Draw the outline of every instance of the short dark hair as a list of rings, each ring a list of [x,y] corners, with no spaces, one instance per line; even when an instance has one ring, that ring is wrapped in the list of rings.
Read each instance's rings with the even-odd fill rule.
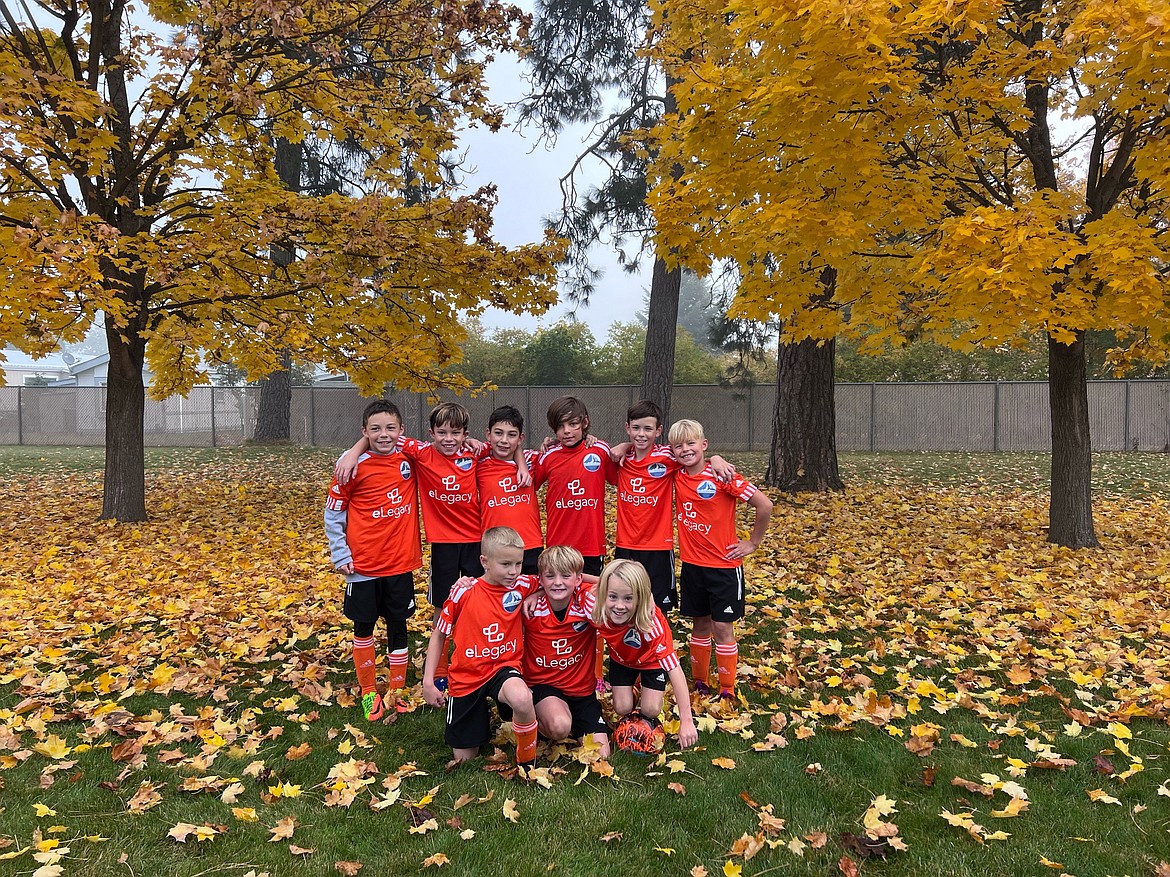
[[[588,411],[585,405],[579,398],[570,396],[563,396],[554,400],[548,408],[547,419],[550,429],[555,432],[562,423],[574,420],[588,421]]]
[[[626,423],[649,417],[655,418],[656,425],[661,426],[663,422],[663,414],[661,408],[651,400],[642,399],[630,406],[627,412]]]
[[[518,409],[510,405],[505,405],[497,408],[492,412],[489,418],[488,425],[489,430],[498,423],[504,423],[514,426],[522,433],[524,421],[523,417]]]
[[[363,412],[362,419],[362,427],[366,426],[370,417],[374,415],[383,413],[392,415],[397,418],[399,424],[402,424],[403,420],[400,410],[395,404],[385,399],[380,398],[372,401],[367,405]]]
[[[451,402],[437,404],[431,411],[429,417],[430,428],[433,430],[438,427],[444,425],[467,432],[469,426],[470,418],[469,412],[461,404]]]

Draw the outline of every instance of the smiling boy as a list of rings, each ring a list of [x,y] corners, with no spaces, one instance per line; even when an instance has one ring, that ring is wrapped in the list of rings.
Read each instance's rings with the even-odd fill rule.
[[[477,459],[476,478],[479,493],[482,524],[485,530],[500,526],[511,527],[519,533],[524,548],[523,573],[531,576],[538,572],[537,562],[544,545],[544,541],[534,487],[530,481],[526,487],[518,471],[516,456],[522,447],[524,419],[517,408],[505,404],[491,413],[486,434],[486,447]],[[523,452],[534,479],[539,477],[535,451]]]
[[[709,667],[712,642],[714,638],[720,700],[733,701],[738,659],[734,623],[745,614],[743,558],[755,550],[765,536],[774,504],[750,482],[737,475],[727,482],[719,481],[705,455],[708,445],[701,423],[682,419],[671,426],[669,437],[672,450],[682,469],[675,475],[676,515],[681,560],[680,591],[680,613],[694,619],[690,646],[695,692],[709,694]],[[751,534],[747,540],[739,538],[736,527],[736,504],[742,501],[753,507],[755,513]]]
[[[379,616],[386,619],[390,668],[389,689],[405,688],[408,654],[407,621],[415,611],[413,571],[421,566],[416,479],[412,463],[395,449],[402,430],[401,414],[395,404],[380,398],[370,403],[363,412],[362,431],[370,449],[359,457],[354,477],[344,484],[333,478],[323,515],[333,565],[346,579],[344,614],[354,625],[352,651],[365,718],[373,722],[383,717],[385,704],[377,688],[376,653],[372,636]]]

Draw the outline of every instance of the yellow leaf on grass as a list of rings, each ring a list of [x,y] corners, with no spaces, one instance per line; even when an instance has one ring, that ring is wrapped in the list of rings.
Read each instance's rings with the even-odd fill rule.
[[[1008,818],[1015,817],[1029,808],[1029,802],[1025,799],[1017,797],[1012,797],[1009,802],[1002,810],[991,810],[991,816],[998,818]]]
[[[725,863],[722,869],[723,874],[727,877],[741,877],[742,871],[742,865],[728,860]]]
[[[57,815],[56,811],[41,803],[38,802],[33,804],[33,808],[35,813],[38,818]]]
[[[1099,788],[1092,790],[1088,790],[1087,795],[1093,802],[1100,803],[1120,805],[1120,800],[1104,791],[1105,790]]]
[[[427,857],[423,862],[423,867],[439,867],[447,865],[450,863],[448,857],[444,854],[440,852]]]
[[[736,768],[736,763],[733,759],[726,757],[719,757],[712,760],[712,764],[726,770],[732,770]]]
[[[655,847],[654,850],[658,852],[662,853],[667,856],[671,856],[675,853],[675,849],[671,848]]]
[[[505,818],[514,823],[518,823],[520,815],[515,800],[509,798],[505,800],[502,811]]]
[[[1061,863],[1050,860],[1043,855],[1040,860],[1040,864],[1046,867],[1054,869],[1063,869],[1065,866]]]
[[[258,821],[258,816],[254,808],[250,808],[232,807],[232,813],[234,817],[241,821],[248,822],[253,822]]]
[[[409,833],[414,834],[424,835],[429,832],[438,829],[438,825],[437,820],[432,818],[425,821],[416,826],[414,826],[409,829]]]
[[[56,735],[49,735],[45,740],[36,744],[32,748],[34,751],[51,759],[58,760],[63,758],[72,751],[70,747],[68,747],[63,739]]]

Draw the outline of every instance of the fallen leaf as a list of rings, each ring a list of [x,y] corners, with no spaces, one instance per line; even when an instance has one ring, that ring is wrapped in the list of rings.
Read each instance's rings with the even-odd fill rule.
[[[423,862],[423,867],[439,867],[447,865],[450,863],[448,857],[444,854],[440,852],[427,857]]]
[[[515,800],[509,798],[505,800],[502,811],[505,818],[514,823],[518,823],[520,816]]]

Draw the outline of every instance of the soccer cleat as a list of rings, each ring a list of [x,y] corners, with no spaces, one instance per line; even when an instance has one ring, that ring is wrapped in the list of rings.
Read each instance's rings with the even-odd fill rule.
[[[709,697],[711,694],[711,689],[708,683],[698,680],[694,680],[694,691],[697,696],[702,697]]]
[[[384,712],[384,704],[381,695],[376,692],[368,692],[362,695],[361,703],[365,719],[369,721],[377,721],[383,718]]]
[[[445,676],[438,676],[434,678],[434,687],[440,691],[445,692],[448,690],[448,678]]]

